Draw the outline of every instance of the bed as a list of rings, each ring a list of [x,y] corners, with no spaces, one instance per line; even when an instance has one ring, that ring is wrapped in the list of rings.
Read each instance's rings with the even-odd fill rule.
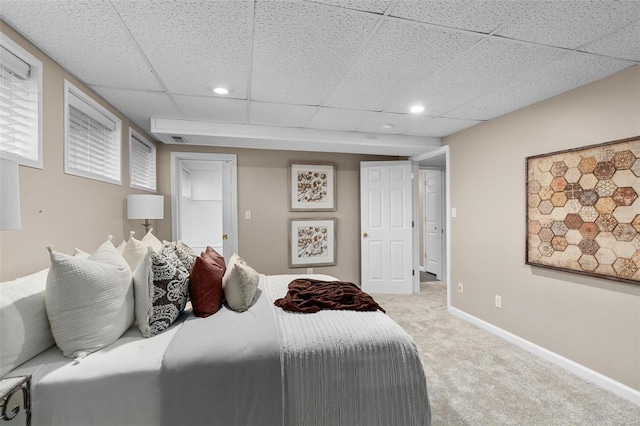
[[[402,328],[382,312],[331,311],[326,310],[313,314],[303,314],[284,311],[272,303],[287,293],[287,286],[297,275],[260,276],[258,291],[250,309],[242,314],[223,307],[216,315],[198,319],[187,309],[171,327],[155,337],[143,338],[135,325],[113,344],[81,360],[70,360],[53,346],[10,372],[7,376],[33,374],[32,395],[33,425],[239,425],[430,425],[430,409],[424,372],[414,341]],[[327,275],[308,275],[314,279],[335,280]]]

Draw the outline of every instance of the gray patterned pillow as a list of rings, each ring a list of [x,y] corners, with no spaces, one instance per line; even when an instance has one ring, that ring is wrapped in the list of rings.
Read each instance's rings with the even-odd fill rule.
[[[197,254],[187,245],[182,241],[178,240],[173,247],[173,248],[177,256],[183,264],[186,269],[190,271],[194,265]]]
[[[184,266],[171,247],[164,247],[160,253],[150,252],[153,282],[152,308],[151,315],[148,321],[149,325],[148,329],[151,337],[158,334],[170,326],[184,309],[187,301],[189,282],[189,273]]]

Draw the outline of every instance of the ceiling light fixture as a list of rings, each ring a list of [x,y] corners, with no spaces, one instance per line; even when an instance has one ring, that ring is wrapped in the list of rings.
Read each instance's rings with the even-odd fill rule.
[[[415,105],[410,108],[410,112],[416,114],[423,112],[425,108],[423,105]]]
[[[221,95],[225,95],[229,93],[229,90],[223,87],[215,87],[213,90],[214,93]]]
[[[385,124],[381,127],[386,130],[394,128],[393,127],[393,125],[391,124]]]

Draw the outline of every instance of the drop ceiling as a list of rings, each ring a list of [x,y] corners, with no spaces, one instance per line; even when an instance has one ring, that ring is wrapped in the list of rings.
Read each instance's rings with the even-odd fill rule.
[[[180,135],[190,144],[416,156],[439,146],[441,138],[640,64],[640,1],[544,1],[480,0],[400,1],[370,0],[265,1],[59,0],[0,0],[0,17],[130,119],[166,143],[174,143],[170,136]],[[219,85],[232,90],[225,96],[213,94],[212,88]],[[409,113],[410,106],[420,104],[426,109],[417,115]]]

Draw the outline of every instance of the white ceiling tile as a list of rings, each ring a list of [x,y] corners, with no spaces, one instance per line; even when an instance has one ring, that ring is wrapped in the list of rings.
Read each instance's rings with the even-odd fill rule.
[[[250,41],[247,34],[252,2],[243,0],[229,1],[170,1],[166,0],[150,2],[144,1],[112,0],[113,4],[168,89],[171,93],[203,96],[211,92],[213,86],[221,84],[234,89],[229,97],[247,98],[248,64]]]
[[[469,120],[463,120],[437,117],[429,121],[423,125],[406,133],[406,135],[417,136],[443,137],[451,134],[471,127],[481,123],[483,121]]]
[[[25,1],[3,0],[0,9],[0,17],[20,33],[28,35],[28,39],[61,65],[87,84],[143,90],[160,90],[161,86],[131,40],[116,14],[106,2],[96,0],[73,1],[69,0],[47,1]]]
[[[202,97],[179,95],[173,95],[175,101],[187,120],[206,121],[210,121],[224,123],[247,123],[247,101],[235,99],[215,97]]]
[[[351,131],[356,131],[362,127],[376,116],[376,112],[327,108],[321,108],[316,114],[308,125],[309,128],[332,130]]]
[[[141,128],[148,131],[150,130],[150,117],[159,118],[183,118],[166,94],[162,92],[155,92],[117,89],[94,86],[90,86],[92,90],[105,99],[107,99],[109,103]]]
[[[614,57],[622,58],[640,61],[640,21],[638,21],[618,31],[608,35],[599,40],[582,47],[580,50],[604,55]]]
[[[635,0],[631,1],[594,0],[574,0],[572,1],[547,1],[541,2],[535,7],[526,12],[518,19],[499,29],[496,34],[501,36],[538,43],[574,49],[591,42],[611,32],[612,28],[620,28],[629,24],[640,18],[640,2]]]
[[[472,51],[450,64],[420,86],[415,88],[412,94],[403,98],[392,107],[389,112],[407,113],[409,105],[417,103],[425,105],[424,114],[438,116],[443,114],[478,97],[495,90],[515,79],[520,75],[545,66],[569,53],[564,50],[529,44],[525,44],[495,39],[488,39],[474,47]]]
[[[379,113],[370,121],[368,123],[358,130],[363,132],[397,134],[402,134],[410,130],[420,126],[433,119],[433,117],[421,115],[413,115],[389,113]],[[393,127],[389,129],[383,128],[386,125],[390,125]]]
[[[309,0],[310,2],[329,5],[343,8],[370,12],[380,14],[384,13],[392,2],[388,0]]]
[[[512,20],[531,8],[537,1],[487,0],[459,0],[455,1],[447,0],[426,0],[422,1],[400,1],[389,15],[433,24],[485,33],[490,33],[504,23]]]
[[[361,109],[380,111],[388,107],[392,102],[410,91],[416,85],[481,40],[482,36],[447,31],[416,24],[409,25],[395,21],[385,22],[354,65],[349,70],[324,105],[338,108]]]
[[[449,117],[488,120],[522,108],[595,81],[633,65],[634,62],[592,55],[578,52],[574,52],[566,56],[544,68],[526,74],[495,91],[490,93],[446,114]]]
[[[285,104],[275,104],[251,101],[250,106],[250,115],[249,124],[273,126],[294,127],[304,128],[311,119],[318,109],[317,107]]]
[[[352,59],[358,53],[376,22],[377,18],[337,10],[316,5],[287,2],[256,2],[255,7],[255,15],[253,57],[252,99],[269,102],[320,105],[336,85]]]

